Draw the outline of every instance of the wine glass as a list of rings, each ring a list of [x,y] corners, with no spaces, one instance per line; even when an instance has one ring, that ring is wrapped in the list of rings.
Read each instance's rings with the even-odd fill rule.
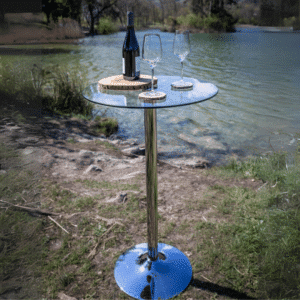
[[[172,87],[180,89],[192,88],[193,84],[189,82],[185,82],[183,79],[183,62],[187,55],[190,53],[191,49],[190,41],[189,36],[189,31],[183,31],[176,30],[173,43],[173,53],[180,59],[181,65],[181,80],[176,82],[172,83]]]
[[[142,59],[147,62],[148,62],[152,71],[151,87],[151,91],[141,93],[138,97],[145,99],[161,99],[165,97],[166,95],[165,93],[157,91],[154,91],[153,82],[154,73],[154,69],[156,66],[157,62],[159,62],[162,57],[162,45],[161,41],[160,36],[159,34],[145,34],[144,36],[142,52]]]

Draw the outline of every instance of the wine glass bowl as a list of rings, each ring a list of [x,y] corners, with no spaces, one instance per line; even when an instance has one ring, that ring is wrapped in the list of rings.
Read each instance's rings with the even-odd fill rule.
[[[173,52],[179,59],[181,63],[181,80],[176,82],[172,83],[172,87],[176,89],[187,89],[193,87],[193,84],[189,82],[185,82],[183,79],[183,62],[188,54],[191,52],[191,46],[189,36],[189,31],[182,31],[176,30],[173,42]]]
[[[161,41],[160,36],[159,34],[145,34],[144,37],[143,42],[142,55],[142,59],[148,63],[152,71],[151,87],[151,91],[144,92],[139,95],[139,98],[146,100],[147,98],[148,100],[155,99],[161,99],[165,97],[166,95],[165,93],[157,91],[154,91],[153,82],[154,73],[154,69],[159,61],[161,60],[162,56],[162,45]]]

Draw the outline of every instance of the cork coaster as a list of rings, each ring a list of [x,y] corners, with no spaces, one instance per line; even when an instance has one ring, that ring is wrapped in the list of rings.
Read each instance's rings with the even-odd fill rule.
[[[140,75],[140,78],[137,80],[133,80],[131,81],[123,79],[123,75],[116,75],[114,76],[113,76],[101,79],[98,83],[99,89],[114,90],[138,90],[142,89],[143,90],[151,87],[151,76],[149,75]],[[157,83],[157,79],[158,78],[154,77],[153,84],[156,85]]]
[[[152,92],[151,91],[149,92],[144,92],[140,94],[139,95],[139,99],[145,101],[164,100],[165,100],[166,96],[167,95],[163,92],[156,91]]]

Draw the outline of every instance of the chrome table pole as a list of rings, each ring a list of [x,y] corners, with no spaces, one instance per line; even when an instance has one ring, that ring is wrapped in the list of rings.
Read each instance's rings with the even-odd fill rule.
[[[144,109],[145,137],[146,173],[147,209],[147,220],[148,242],[148,255],[152,262],[157,259],[158,253],[157,246],[158,248],[158,218],[157,201],[158,197],[157,186],[157,130],[156,109]]]

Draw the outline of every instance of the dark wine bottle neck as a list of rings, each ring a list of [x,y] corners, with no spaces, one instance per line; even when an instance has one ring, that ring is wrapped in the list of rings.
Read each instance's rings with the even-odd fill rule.
[[[133,28],[134,24],[134,19],[133,12],[127,12],[127,27],[132,26]]]

